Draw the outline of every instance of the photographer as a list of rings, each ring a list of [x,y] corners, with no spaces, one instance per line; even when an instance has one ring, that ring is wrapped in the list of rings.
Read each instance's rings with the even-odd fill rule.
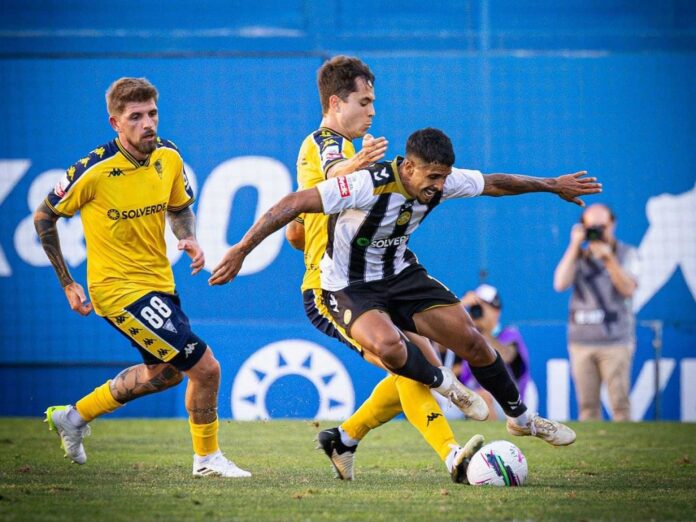
[[[632,359],[635,348],[635,319],[631,305],[631,298],[637,288],[638,272],[638,256],[635,248],[615,239],[616,220],[611,210],[604,204],[593,204],[583,212],[580,223],[573,226],[569,245],[554,273],[554,289],[559,292],[573,286],[569,309],[568,344],[572,374],[574,379],[580,420],[601,420],[600,386],[606,384],[610,401],[613,419],[619,421],[630,420],[629,386]]]
[[[501,329],[499,321],[502,307],[502,301],[496,288],[487,284],[482,284],[474,291],[468,291],[462,299],[477,329],[494,349],[499,352],[510,374],[520,391],[521,398],[526,402],[525,392],[530,379],[528,350],[521,335],[517,329],[509,326]],[[491,419],[504,418],[502,411],[491,395],[479,387],[471,372],[467,363],[461,363],[461,370],[454,369],[460,379],[466,386],[476,389],[489,406]]]

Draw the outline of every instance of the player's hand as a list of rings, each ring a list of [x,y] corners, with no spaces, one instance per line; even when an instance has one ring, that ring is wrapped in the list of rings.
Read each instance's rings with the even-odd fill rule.
[[[363,138],[361,151],[354,156],[356,170],[364,168],[371,164],[381,160],[385,155],[387,149],[388,143],[387,139],[383,137],[375,138],[371,134],[366,134]]]
[[[181,239],[178,243],[178,250],[185,251],[192,260],[190,265],[191,271],[191,275],[195,275],[202,270],[205,264],[205,257],[202,249],[196,239]]]
[[[565,200],[576,204],[584,208],[585,204],[578,196],[584,196],[599,193],[603,190],[601,183],[597,183],[597,179],[593,177],[584,177],[588,171],[579,171],[579,172],[563,175],[553,179],[556,184],[553,191],[560,197]]]
[[[586,231],[584,225],[580,223],[575,223],[571,229],[570,238],[571,243],[576,246],[580,246],[584,242],[586,235]]]
[[[223,285],[233,280],[241,269],[243,261],[246,256],[238,246],[239,245],[235,245],[227,251],[218,265],[213,270],[208,282],[210,286],[219,285]]]
[[[92,304],[87,299],[83,288],[78,282],[72,282],[63,288],[70,306],[72,310],[83,316],[87,316],[92,312],[93,308]]]

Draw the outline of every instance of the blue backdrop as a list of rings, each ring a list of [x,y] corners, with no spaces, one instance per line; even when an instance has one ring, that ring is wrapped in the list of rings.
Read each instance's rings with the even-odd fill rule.
[[[696,135],[695,131],[696,9],[691,2],[550,2],[451,2],[435,7],[414,1],[374,2],[265,2],[263,11],[241,2],[208,2],[203,10],[177,0],[162,11],[154,1],[122,6],[89,2],[14,2],[0,6],[0,313],[3,335],[0,341],[0,415],[37,415],[49,404],[71,402],[137,359],[136,354],[103,320],[72,313],[34,234],[30,215],[63,169],[112,136],[102,94],[118,76],[146,76],[160,89],[160,134],[178,144],[197,188],[199,236],[211,268],[268,205],[296,186],[294,168],[299,143],[321,120],[314,74],[325,58],[336,53],[359,54],[376,72],[377,114],[372,133],[389,137],[389,156],[402,153],[406,137],[418,127],[437,126],[453,137],[458,165],[485,171],[550,176],[585,169],[604,183],[604,194],[592,199],[610,204],[618,214],[618,237],[639,247],[643,258],[639,319],[663,321],[662,397],[657,412],[666,418],[696,421],[696,301]],[[207,272],[190,278],[187,261],[171,253],[179,291],[196,331],[212,346],[223,367],[221,415],[242,418],[273,416],[341,418],[366,397],[382,374],[345,348],[314,331],[304,317],[299,292],[303,259],[276,235],[245,264],[246,273],[224,289],[207,287]],[[412,248],[431,272],[459,294],[485,280],[502,290],[505,323],[518,323],[530,346],[540,411],[560,418],[576,416],[575,399],[566,373],[565,320],[568,295],[553,292],[552,275],[581,209],[547,194],[453,202],[439,208],[412,239]],[[634,371],[634,416],[654,418],[653,329],[642,326]],[[117,415],[177,416],[183,414],[183,387],[130,404]],[[84,241],[78,219],[61,224],[62,245],[74,276],[85,285]]]

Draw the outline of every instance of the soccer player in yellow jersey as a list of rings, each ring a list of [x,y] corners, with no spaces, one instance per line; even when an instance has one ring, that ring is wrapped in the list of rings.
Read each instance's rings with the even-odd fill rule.
[[[306,137],[301,146],[297,161],[298,189],[311,188],[328,178],[349,174],[383,158],[389,142],[383,137],[375,138],[365,133],[370,129],[375,112],[374,75],[366,64],[354,57],[337,56],[323,64],[318,73],[318,85],[323,115],[320,128]],[[371,396],[354,415],[338,427],[322,431],[318,437],[319,443],[329,457],[339,478],[349,480],[353,479],[353,461],[358,442],[372,429],[390,420],[403,411],[410,422],[416,427],[445,463],[455,482],[465,482],[465,469],[468,458],[482,445],[482,436],[475,436],[462,449],[457,443],[450,427],[428,386],[400,375],[390,374],[377,385]],[[288,224],[286,237],[294,247],[304,251],[306,270],[301,287],[306,314],[316,328],[354,349],[371,362],[384,367],[371,353],[366,351],[333,320],[323,301],[321,288],[319,264],[325,252],[331,227],[328,215],[312,213]],[[428,340],[409,332],[408,337],[421,348],[430,362],[438,366],[442,365]],[[363,137],[363,146],[357,155],[352,140]]]
[[[72,405],[49,407],[45,413],[49,428],[57,431],[67,457],[79,465],[87,461],[82,439],[90,432],[88,423],[99,416],[113,411],[134,399],[178,385],[187,375],[186,405],[194,448],[193,476],[250,477],[250,473],[241,469],[223,455],[218,446],[217,398],[220,378],[220,366],[207,344],[192,331],[187,317],[181,308],[165,246],[165,215],[179,243],[178,248],[190,255],[192,276],[204,267],[204,254],[195,238],[195,221],[191,206],[194,196],[185,174],[183,159],[174,144],[157,136],[158,114],[156,88],[144,78],[121,78],[111,85],[106,94],[109,121],[117,136],[114,140],[95,149],[72,166],[36,210],[34,223],[42,245],[55,270],[71,309],[83,316],[89,315],[93,309],[126,337],[141,354],[143,362],[126,369]],[[56,223],[59,217],[72,217],[78,210],[83,224],[88,258],[87,278],[91,304],[87,299],[82,286],[71,277],[61,251]]]

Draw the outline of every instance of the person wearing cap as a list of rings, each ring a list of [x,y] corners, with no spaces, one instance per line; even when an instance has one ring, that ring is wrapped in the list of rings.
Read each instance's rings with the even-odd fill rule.
[[[518,329],[512,326],[501,327],[500,320],[502,305],[500,294],[496,288],[488,284],[482,284],[473,291],[467,292],[461,300],[469,312],[476,327],[492,347],[498,351],[510,374],[516,383],[523,401],[525,400],[525,392],[530,379],[530,373],[529,354],[523,338]],[[491,395],[477,385],[476,381],[467,363],[462,361],[460,370],[458,374],[461,381],[467,386],[474,388],[488,402],[490,413],[490,418],[496,418],[496,411],[500,409]]]

